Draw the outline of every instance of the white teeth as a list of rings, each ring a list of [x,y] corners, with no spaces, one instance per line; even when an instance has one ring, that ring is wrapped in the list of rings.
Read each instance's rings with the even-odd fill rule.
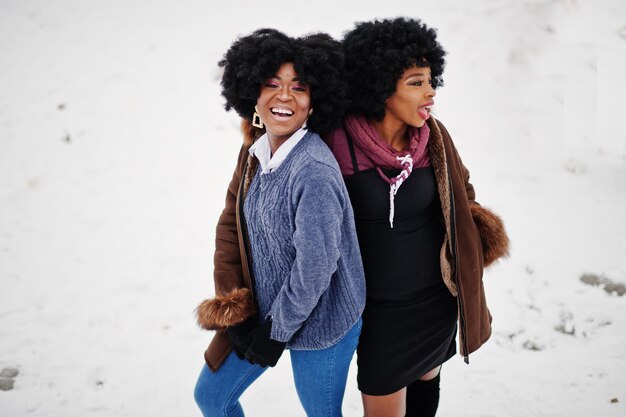
[[[273,108],[271,109],[272,113],[276,113],[290,116],[293,115],[293,111],[287,109],[277,108]]]

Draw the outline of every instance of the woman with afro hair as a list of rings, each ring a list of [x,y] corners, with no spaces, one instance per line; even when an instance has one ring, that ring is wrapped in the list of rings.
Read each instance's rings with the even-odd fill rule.
[[[361,315],[365,302],[365,281],[349,197],[337,161],[318,134],[327,133],[339,123],[345,101],[343,58],[340,44],[324,33],[294,38],[272,29],[261,29],[234,42],[219,65],[225,69],[221,83],[227,111],[233,107],[244,120],[244,141],[226,197],[226,204],[217,225],[214,264],[215,298],[203,301],[197,310],[198,322],[204,329],[217,331],[204,355],[206,362],[195,387],[195,398],[204,416],[244,416],[238,397],[268,368],[275,365],[285,349],[289,349],[297,393],[308,416],[340,416],[349,365],[357,344],[361,328]]]
[[[349,94],[349,113],[342,125],[324,138],[340,164],[354,211],[367,288],[367,299],[363,317],[363,326],[357,351],[358,379],[366,417],[435,416],[439,400],[439,374],[442,364],[455,354],[457,324],[460,350],[465,360],[489,338],[491,317],[486,304],[482,280],[483,268],[507,253],[508,241],[501,219],[477,203],[467,168],[463,164],[446,128],[431,115],[436,90],[442,83],[445,52],[437,40],[436,32],[418,20],[398,19],[358,23],[343,39]]]

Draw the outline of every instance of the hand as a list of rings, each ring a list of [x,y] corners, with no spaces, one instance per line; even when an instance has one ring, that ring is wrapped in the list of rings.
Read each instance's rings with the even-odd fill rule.
[[[248,361],[254,364],[258,364],[262,367],[275,366],[283,352],[287,343],[277,341],[270,338],[272,322],[269,318],[265,323],[256,328],[252,333],[252,341],[247,350],[245,356]]]
[[[258,315],[255,314],[242,322],[230,327],[225,330],[232,344],[232,347],[239,359],[244,359],[246,351],[252,342],[252,334],[255,329],[259,327]]]

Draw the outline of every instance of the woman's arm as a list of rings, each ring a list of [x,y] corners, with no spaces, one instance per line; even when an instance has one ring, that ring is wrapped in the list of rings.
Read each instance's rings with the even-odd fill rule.
[[[459,153],[449,133],[444,125],[437,119],[437,125],[444,139],[448,141],[451,145],[456,162],[460,168],[463,178],[468,201],[470,204],[470,206],[474,204],[478,204],[475,200],[476,195],[474,187],[470,181],[470,173],[466,166],[463,163]]]
[[[270,311],[273,322],[271,332],[271,338],[278,341],[287,342],[309,317],[322,295],[330,285],[331,278],[337,269],[337,263],[340,256],[340,245],[342,234],[342,229],[347,201],[343,181],[339,173],[323,163],[314,163],[302,169],[302,173],[295,185],[292,201],[296,205],[295,216],[295,230],[292,241],[296,251],[295,259],[290,274],[277,296]]]
[[[224,208],[220,216],[216,227],[216,231],[214,261],[214,281],[216,294],[223,294],[231,292],[234,288],[240,288],[245,287],[243,277],[241,255],[240,255],[236,216],[236,205],[237,195],[241,181],[243,168],[246,158],[248,152],[246,147],[242,146],[239,153],[237,165],[233,174],[227,190]]]
[[[252,294],[245,284],[244,280],[237,225],[236,207],[237,197],[249,148],[249,144],[244,144],[240,150],[237,164],[226,193],[225,206],[219,218],[216,231],[214,262],[214,278],[215,298],[203,301],[197,309],[197,322],[203,328],[209,330],[216,330],[223,329],[242,322],[256,312],[256,307],[252,299]]]
[[[490,210],[480,205],[476,200],[476,195],[474,187],[470,181],[470,175],[469,171],[462,161],[461,157],[444,125],[438,121],[438,125],[442,133],[447,139],[451,145],[456,162],[460,168],[464,183],[468,202],[472,217],[480,236],[483,250],[484,266],[487,267],[499,258],[508,256],[509,246],[509,240],[504,227],[502,219],[496,214]]]

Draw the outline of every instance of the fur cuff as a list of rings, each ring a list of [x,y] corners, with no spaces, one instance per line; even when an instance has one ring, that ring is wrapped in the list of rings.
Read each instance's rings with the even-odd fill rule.
[[[213,299],[203,301],[196,310],[198,325],[204,329],[209,330],[221,330],[239,323],[256,313],[256,308],[248,288],[237,288],[229,293],[217,296]]]
[[[478,229],[482,241],[484,260],[484,266],[487,267],[499,258],[508,256],[509,252],[509,239],[507,235],[501,218],[489,210],[477,204],[472,204],[470,207],[473,219]]]

